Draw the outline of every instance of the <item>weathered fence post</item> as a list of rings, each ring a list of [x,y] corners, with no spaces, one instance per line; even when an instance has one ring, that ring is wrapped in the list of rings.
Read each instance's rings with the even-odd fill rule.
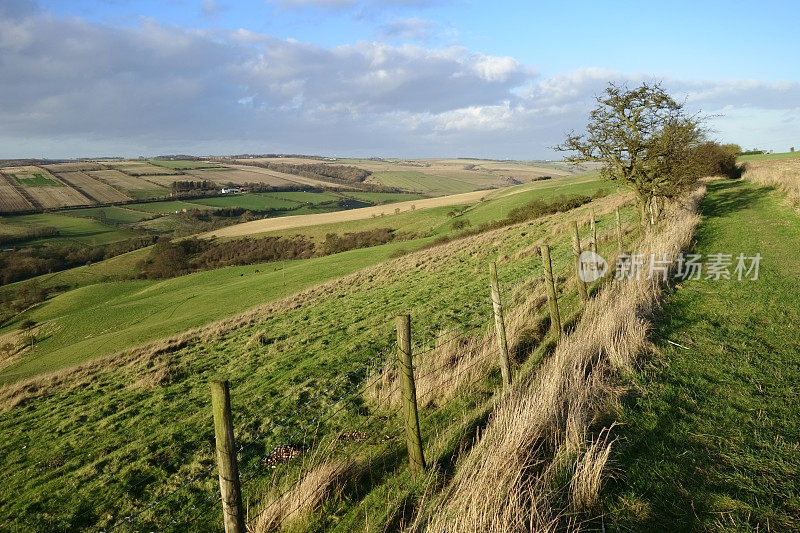
[[[547,245],[542,245],[541,250],[545,280],[545,284],[548,292],[548,300],[551,322],[551,331],[555,332],[560,339],[561,333],[561,323],[557,299],[557,296],[550,254],[550,247]]]
[[[411,324],[409,315],[399,315],[396,322],[398,355],[398,364],[402,385],[402,393],[403,413],[410,467],[413,474],[424,472],[426,467],[423,452],[418,413],[415,383],[414,379],[411,343]]]
[[[615,212],[616,232],[617,239],[618,243],[618,253],[621,255],[623,252],[623,241],[622,232],[621,217],[619,207],[617,207]]]
[[[576,280],[580,296],[583,301],[588,301],[588,293],[586,283],[582,278],[580,274],[581,270],[580,256],[582,252],[577,221],[573,221],[573,251],[575,258]]]
[[[500,351],[500,366],[504,386],[511,384],[511,374],[510,363],[502,306],[501,296],[497,274],[496,262],[492,262],[490,265],[491,296],[493,305],[496,329]]]
[[[590,212],[590,232],[591,236],[590,249],[592,252],[597,253],[597,236],[596,229],[595,214],[593,208]]]
[[[220,488],[222,501],[224,526],[225,533],[245,533],[246,530],[243,511],[237,460],[237,451],[235,446],[232,417],[230,403],[229,385],[227,380],[211,382],[211,393]]]

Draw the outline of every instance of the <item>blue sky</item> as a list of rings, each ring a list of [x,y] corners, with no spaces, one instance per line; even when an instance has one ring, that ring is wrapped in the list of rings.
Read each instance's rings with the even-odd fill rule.
[[[551,147],[570,129],[581,130],[593,99],[609,81],[635,83],[660,79],[679,98],[687,98],[687,107],[715,115],[709,122],[720,140],[784,151],[800,142],[800,68],[797,6],[790,2],[637,2],[489,2],[446,0],[278,0],[48,1],[0,0],[0,157],[44,156],[55,157],[113,154],[132,156],[165,153],[295,152],[343,155],[511,157],[521,159],[554,157]]]

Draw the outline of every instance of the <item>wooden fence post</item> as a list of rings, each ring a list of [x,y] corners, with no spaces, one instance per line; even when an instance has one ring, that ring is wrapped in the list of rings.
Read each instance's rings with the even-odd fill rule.
[[[237,451],[235,447],[228,380],[211,382],[211,393],[220,488],[222,500],[224,527],[226,533],[245,533],[246,528],[242,508],[242,503],[237,458]]]
[[[576,279],[580,296],[584,302],[588,300],[588,293],[586,283],[580,276],[581,269],[580,256],[582,252],[577,221],[573,221],[573,251],[575,258]]]
[[[490,271],[491,295],[493,305],[496,329],[500,351],[500,366],[504,386],[511,384],[511,375],[510,362],[503,314],[501,296],[497,274],[496,262],[490,262]]]
[[[618,243],[618,253],[621,255],[623,252],[623,241],[622,232],[621,217],[619,207],[617,207],[615,212],[616,232],[617,239]]]
[[[590,220],[590,232],[591,236],[590,249],[592,252],[597,253],[597,236],[596,229],[595,214],[593,208],[590,212],[591,219]]]
[[[551,322],[551,331],[555,332],[560,339],[561,334],[561,324],[555,284],[555,279],[553,274],[550,253],[550,247],[547,245],[542,245],[541,250],[545,279],[545,283],[548,294],[548,300]]]
[[[402,393],[403,413],[410,467],[413,474],[423,473],[426,467],[423,452],[418,413],[415,383],[414,379],[411,343],[411,324],[409,315],[399,315],[396,320],[398,356],[398,364],[402,385]]]

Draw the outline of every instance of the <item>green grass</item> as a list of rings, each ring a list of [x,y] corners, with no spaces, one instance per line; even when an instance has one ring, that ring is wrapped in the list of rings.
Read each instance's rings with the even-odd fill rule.
[[[269,194],[257,193],[252,194],[241,194],[219,197],[195,200],[192,203],[208,206],[219,207],[242,208],[252,210],[280,209],[296,207],[300,204],[296,201],[273,196]]]
[[[447,213],[451,206],[353,222],[287,230],[288,235],[301,234],[318,241],[331,232],[343,233],[391,226],[395,219],[403,219],[398,227],[401,233],[418,235],[416,239],[395,242],[387,245],[297,263],[297,279],[287,276],[289,292],[283,292],[283,286],[275,287],[269,265],[237,267],[195,274],[164,281],[121,281],[85,286],[103,279],[103,263],[72,273],[68,272],[37,278],[45,287],[60,283],[81,287],[55,297],[36,309],[23,315],[0,331],[9,331],[26,318],[53,324],[54,334],[41,342],[33,356],[20,361],[0,372],[0,380],[17,379],[121,350],[131,346],[170,335],[216,320],[327,279],[349,273],[384,260],[399,249],[411,250],[423,245],[436,236],[451,233]],[[534,183],[493,192],[508,206],[522,205],[535,198],[551,198],[563,193],[587,194],[604,185],[594,176],[587,175]],[[130,273],[134,263],[132,257],[141,260],[148,252],[143,250],[111,263],[111,267],[105,275],[111,278]],[[499,218],[500,210],[491,207],[492,199],[475,207],[475,223]],[[170,216],[141,223],[154,230],[156,224],[170,222]],[[105,332],[97,334],[97,320],[102,316]],[[293,214],[321,208],[310,207],[289,212]],[[73,218],[92,223],[93,220]]]
[[[637,382],[639,393],[626,405],[621,418],[622,440],[612,464],[622,473],[605,498],[605,523],[620,531],[800,531],[800,413],[798,406],[800,316],[796,303],[800,301],[800,219],[769,190],[744,182],[719,181],[712,184],[700,210],[705,217],[697,232],[694,252],[706,255],[718,252],[762,256],[758,281],[686,281],[668,296],[653,334],[659,352]],[[687,348],[676,347],[667,341],[677,342]]]
[[[738,160],[742,162],[751,161],[760,161],[769,160],[784,159],[795,158],[800,157],[800,151],[796,151],[794,152],[779,153],[765,154],[760,154],[744,155],[739,157]]]
[[[63,244],[71,242],[88,245],[100,245],[120,241],[133,237],[137,234],[130,230],[106,225],[92,219],[58,214],[42,213],[42,214],[10,216],[5,217],[0,223],[16,226],[51,226],[57,228],[61,234],[57,236],[38,239],[23,243],[27,245],[43,245],[52,243]]]
[[[401,202],[427,198],[428,196],[419,194],[399,193],[366,192],[348,192],[341,195],[343,195],[376,204],[385,204],[397,202]]]
[[[486,264],[498,256],[514,257],[573,215],[567,214],[508,229],[500,236],[484,236],[477,242],[430,252],[420,263],[389,262],[349,283],[337,283],[315,299],[294,298],[293,304],[256,318],[254,323],[170,353],[118,364],[102,364],[89,373],[79,373],[19,406],[0,413],[0,460],[6,475],[0,489],[0,517],[18,519],[24,531],[71,530],[103,525],[149,503],[212,461],[208,381],[222,376],[230,380],[237,441],[244,444],[266,431],[265,439],[241,457],[243,468],[257,477],[244,485],[245,498],[252,502],[275,471],[257,465],[259,457],[331,404],[331,400],[364,375],[359,372],[343,385],[335,382],[393,340],[394,315],[411,311],[416,339],[430,342],[436,331],[421,334],[423,328],[444,320],[444,329],[471,321],[488,308],[473,310],[454,320],[451,311],[470,307],[487,296]],[[140,281],[92,287],[58,297],[38,312],[58,315],[57,307],[70,314],[79,303],[86,314],[69,321],[46,323],[56,335],[68,335],[90,353],[127,335],[141,343],[154,327],[165,333],[165,323],[187,328],[187,316],[205,320],[224,311],[230,314],[235,304],[263,303],[327,278],[331,279],[382,260],[406,242],[287,264],[285,290],[280,265],[238,267],[159,282]],[[366,426],[369,440],[356,445],[338,444],[339,453],[356,455],[383,448],[360,479],[364,482],[347,491],[341,503],[331,502],[310,529],[364,531],[367,519],[383,524],[406,503],[412,506],[423,494],[427,483],[408,477],[403,440],[384,438],[401,432],[397,412],[377,410],[357,397],[344,402],[334,418],[315,421],[320,435],[363,426],[366,415],[385,415]],[[470,446],[477,425],[483,423],[499,380],[496,371],[444,406],[420,409],[427,460],[446,476],[461,448]],[[144,513],[134,530],[156,530],[217,490],[213,471],[164,506]],[[499,273],[502,286],[541,268],[537,256],[523,254],[515,260],[500,263]],[[220,524],[215,505],[212,512],[179,529],[204,532]],[[291,412],[299,417],[286,427],[271,428],[273,423]],[[564,297],[562,311],[566,315],[575,311],[576,295]],[[131,324],[137,331],[111,331],[116,320]],[[566,234],[552,239],[558,250],[569,250]],[[148,377],[161,368],[168,369],[160,383]],[[557,264],[563,275],[573,262],[566,257]],[[51,366],[70,354],[44,357]],[[299,408],[330,387],[308,410]],[[490,317],[484,317],[478,328],[492,328]],[[264,334],[262,345],[249,342],[258,333]],[[43,349],[50,339],[44,338],[35,350]],[[296,437],[295,444],[314,444]],[[76,350],[71,357],[85,357]]]
[[[125,193],[137,200],[144,200],[156,198],[165,198],[169,196],[169,190],[165,188],[155,188],[151,189],[147,188],[141,189],[128,189]]]
[[[432,175],[417,171],[375,171],[369,178],[389,187],[394,187],[410,191],[414,191],[422,193],[429,193],[433,195],[443,195],[454,194],[472,191],[478,188],[477,186],[468,182],[445,177]]]
[[[34,173],[33,177],[27,178],[18,177],[15,173],[10,175],[20,184],[26,187],[37,187],[48,186],[61,187],[65,185],[58,181],[49,178],[39,173]]]
[[[173,214],[177,211],[184,209],[190,210],[195,209],[209,209],[209,206],[205,206],[198,203],[186,201],[161,201],[157,202],[152,202],[128,204],[125,208],[146,213],[159,214]]]
[[[219,168],[219,164],[202,161],[177,161],[155,160],[152,159],[147,161],[153,165],[175,170],[187,170],[200,169]]]
[[[69,216],[99,219],[104,215],[107,221],[118,224],[130,224],[138,222],[151,217],[152,214],[129,208],[113,206],[114,207],[108,207],[88,208],[71,210],[64,212]]]

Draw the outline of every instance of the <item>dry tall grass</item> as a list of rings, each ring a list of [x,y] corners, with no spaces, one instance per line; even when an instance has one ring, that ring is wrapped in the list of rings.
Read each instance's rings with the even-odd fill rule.
[[[657,306],[663,282],[656,278],[648,280],[643,275],[640,279],[612,283],[588,304],[575,331],[561,340],[552,356],[533,374],[515,384],[501,400],[479,442],[459,463],[454,478],[437,503],[418,517],[416,528],[435,532],[470,531],[546,531],[581,529],[581,519],[595,507],[613,440],[610,434],[610,419],[624,390],[618,377],[632,369],[637,357],[647,348],[648,318]],[[683,204],[671,207],[662,229],[647,236],[638,251],[648,258],[653,254],[673,258],[688,245],[700,218],[695,212],[706,187],[702,187],[689,196]]]
[[[747,162],[742,178],[759,184],[776,187],[785,193],[792,207],[800,212],[800,159],[784,159],[761,161]]]
[[[305,519],[320,507],[326,499],[335,497],[343,488],[345,484],[357,474],[358,468],[356,461],[328,460],[305,472],[290,489],[281,492],[277,492],[266,498],[263,509],[251,522],[248,527],[248,531],[255,533],[261,533],[277,530],[290,524],[295,524]]]

